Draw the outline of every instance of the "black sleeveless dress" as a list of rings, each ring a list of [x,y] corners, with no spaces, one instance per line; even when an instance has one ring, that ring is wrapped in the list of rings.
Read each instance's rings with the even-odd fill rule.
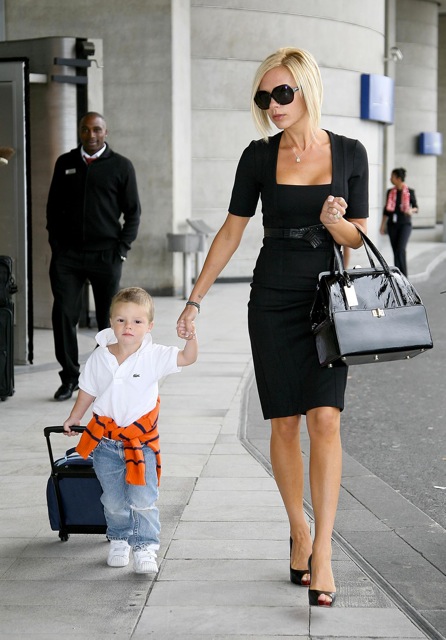
[[[310,409],[325,406],[343,408],[348,368],[342,362],[331,368],[319,366],[310,320],[310,312],[319,273],[330,269],[333,258],[333,246],[330,234],[325,230],[325,240],[315,248],[305,239],[265,237],[254,271],[248,310],[248,322],[256,380],[263,413],[265,419],[304,414]],[[303,186],[281,185],[274,180],[280,134],[269,139],[272,144],[251,143],[240,160],[229,211],[233,215],[253,215],[251,206],[255,210],[259,194],[262,198],[263,224],[269,228],[296,228],[320,224],[320,213],[323,203],[329,194],[342,195],[348,203],[350,218],[368,217],[368,184],[367,157],[364,147],[356,141],[344,139],[352,143],[357,156],[353,172],[355,180],[344,177],[349,189],[341,185],[340,173],[335,171],[335,146],[341,137],[331,134],[333,162],[333,183],[329,185]]]

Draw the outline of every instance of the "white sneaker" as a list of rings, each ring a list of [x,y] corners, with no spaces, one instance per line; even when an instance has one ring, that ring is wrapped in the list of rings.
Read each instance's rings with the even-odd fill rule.
[[[155,575],[158,571],[158,567],[156,561],[156,554],[154,550],[149,548],[142,548],[137,550],[133,550],[134,569],[136,573],[140,574],[155,573]]]
[[[124,567],[128,565],[129,561],[130,545],[124,540],[111,540],[109,552],[107,560],[107,564],[112,567]]]

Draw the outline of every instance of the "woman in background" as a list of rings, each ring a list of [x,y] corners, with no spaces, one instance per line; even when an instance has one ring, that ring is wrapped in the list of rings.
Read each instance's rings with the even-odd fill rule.
[[[388,190],[380,231],[383,236],[386,232],[386,222],[387,224],[387,229],[394,256],[394,263],[404,275],[408,275],[406,256],[406,249],[412,229],[411,215],[418,212],[418,207],[414,190],[409,188],[405,182],[406,173],[406,169],[402,168],[395,168],[392,172],[390,179],[394,187]]]

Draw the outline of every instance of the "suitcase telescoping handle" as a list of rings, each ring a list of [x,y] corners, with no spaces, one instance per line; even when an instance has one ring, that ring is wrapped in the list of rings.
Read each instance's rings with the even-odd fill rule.
[[[50,461],[52,470],[54,470],[54,460],[50,438],[51,433],[63,433],[63,426],[50,426],[44,428],[44,434],[46,439]],[[85,426],[77,426],[72,428],[72,430],[81,433],[85,430]]]

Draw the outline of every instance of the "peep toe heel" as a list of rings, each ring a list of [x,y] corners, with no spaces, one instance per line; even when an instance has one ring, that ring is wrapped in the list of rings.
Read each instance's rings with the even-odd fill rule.
[[[309,575],[310,572],[308,568],[303,570],[297,569],[292,568],[291,563],[291,557],[293,542],[292,538],[290,536],[290,581],[294,584],[301,586],[308,587],[311,581],[308,579],[304,581],[303,579],[305,575]]]
[[[308,592],[309,598],[309,606],[331,607],[334,605],[336,598],[336,592],[332,592],[321,590],[312,589],[310,588]],[[319,595],[325,595],[331,598],[331,602],[323,601],[319,601]],[[312,556],[311,555],[308,561],[309,571],[311,574],[311,560]]]

